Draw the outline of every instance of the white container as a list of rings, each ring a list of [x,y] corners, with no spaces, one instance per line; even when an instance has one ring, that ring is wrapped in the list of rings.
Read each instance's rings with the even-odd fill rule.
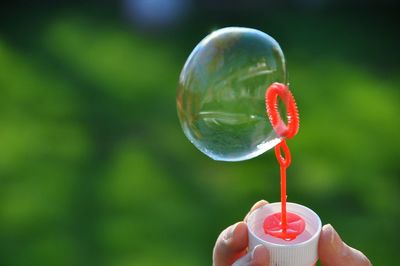
[[[322,226],[321,221],[317,214],[307,207],[293,203],[287,203],[287,211],[296,214],[305,220],[305,229],[295,240],[287,241],[265,234],[263,226],[265,218],[273,214],[281,211],[281,202],[267,204],[251,213],[246,222],[248,226],[249,244],[249,251],[247,255],[243,257],[233,264],[235,266],[241,266],[248,265],[252,251],[257,245],[262,244],[269,250],[270,264],[268,265],[281,266],[312,266],[318,261],[318,242]]]

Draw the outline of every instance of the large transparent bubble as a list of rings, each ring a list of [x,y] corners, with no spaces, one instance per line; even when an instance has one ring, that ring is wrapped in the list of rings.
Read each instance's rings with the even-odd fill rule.
[[[178,114],[184,133],[193,144],[201,151],[213,159],[223,161],[239,161],[256,157],[273,147],[280,142],[280,138],[274,131],[266,114],[265,99],[266,89],[274,82],[286,84],[286,72],[284,55],[278,43],[270,36],[258,30],[238,27],[230,27],[215,31],[206,37],[197,45],[188,58],[181,72],[177,97],[177,106]]]

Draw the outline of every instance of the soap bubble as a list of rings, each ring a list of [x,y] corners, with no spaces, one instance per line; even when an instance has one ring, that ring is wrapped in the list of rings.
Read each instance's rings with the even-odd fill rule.
[[[265,98],[266,89],[274,82],[286,84],[286,71],[284,55],[278,43],[270,36],[258,30],[238,27],[230,27],[215,31],[206,37],[197,45],[188,58],[180,75],[177,97],[177,106],[178,114],[184,133],[195,146],[205,154],[215,160],[226,161],[238,161],[250,159],[259,155],[270,149],[280,142],[281,138],[274,131],[266,113]]]

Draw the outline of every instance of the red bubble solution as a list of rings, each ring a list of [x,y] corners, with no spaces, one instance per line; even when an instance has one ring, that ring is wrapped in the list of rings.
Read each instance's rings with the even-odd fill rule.
[[[281,212],[273,214],[267,217],[264,222],[264,229],[265,233],[278,238],[289,241],[293,240],[305,230],[305,223],[303,218],[293,213],[287,212],[286,207],[286,201],[287,197],[286,192],[286,170],[289,166],[291,162],[291,155],[285,139],[294,137],[297,133],[299,128],[299,117],[296,103],[292,94],[286,85],[279,83],[274,83],[267,89],[265,97],[267,113],[270,121],[275,131],[283,140],[275,147],[275,151],[276,157],[280,166],[281,190]],[[283,120],[278,110],[278,95],[286,107],[287,125]],[[285,155],[282,157],[281,149]]]

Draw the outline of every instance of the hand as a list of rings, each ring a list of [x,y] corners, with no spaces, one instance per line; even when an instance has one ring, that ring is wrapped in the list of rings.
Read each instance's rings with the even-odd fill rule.
[[[319,260],[323,266],[345,266],[343,265],[352,266],[370,266],[372,265],[367,257],[361,252],[351,247],[344,243],[338,234],[333,227],[329,224],[323,226],[318,245]]]
[[[242,221],[230,226],[223,231],[219,236],[214,247],[213,256],[213,266],[229,266],[233,264],[236,260],[246,255],[248,246],[248,234],[247,227],[246,223]],[[260,245],[255,247],[249,259],[250,261],[248,262],[249,266],[268,266],[269,258],[267,249],[264,246]],[[247,217],[250,213],[268,203],[267,201],[261,200],[254,205],[246,216],[244,220],[246,222]]]
[[[319,241],[318,251],[320,261],[323,266],[370,266],[372,265],[366,256],[359,251],[350,247],[343,242],[340,237],[331,225],[328,224],[323,226]],[[248,239],[247,225],[243,222],[239,222],[226,228],[219,236],[216,242],[213,253],[213,266],[230,266],[238,259],[242,257],[247,253]],[[267,249],[264,246],[260,245],[255,248],[250,256],[248,256],[248,266],[269,266],[269,258]],[[265,200],[261,200],[254,205],[244,219],[245,222],[248,215],[256,209],[268,204]]]

